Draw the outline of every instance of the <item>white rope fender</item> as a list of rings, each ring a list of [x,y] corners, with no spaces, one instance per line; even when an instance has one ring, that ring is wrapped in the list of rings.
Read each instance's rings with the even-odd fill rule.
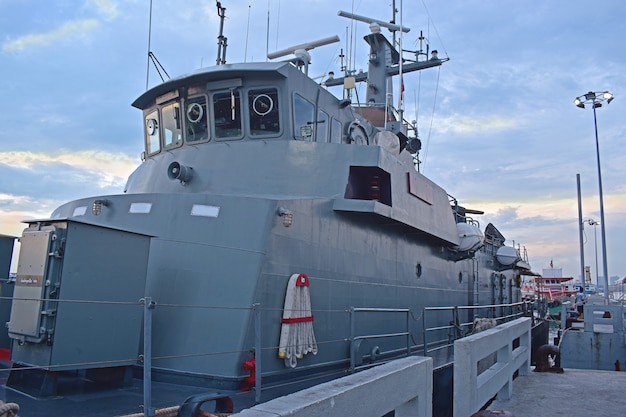
[[[290,278],[287,287],[284,306],[278,356],[285,359],[285,366],[295,368],[297,364],[297,359],[302,359],[305,354],[310,353],[317,354],[317,347],[313,327],[313,317],[311,311],[311,307],[309,285],[309,277],[305,274],[293,274]]]

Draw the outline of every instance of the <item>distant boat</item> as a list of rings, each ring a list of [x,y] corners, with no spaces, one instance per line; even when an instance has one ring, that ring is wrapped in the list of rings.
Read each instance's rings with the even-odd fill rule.
[[[521,293],[523,299],[528,300],[532,300],[536,298],[537,294],[537,290],[536,281],[533,279],[529,280],[525,280],[523,281],[520,289]]]
[[[566,298],[576,293],[576,287],[573,277],[544,277],[540,276],[533,279],[535,281],[536,291],[540,298],[544,298],[550,303],[561,303]]]

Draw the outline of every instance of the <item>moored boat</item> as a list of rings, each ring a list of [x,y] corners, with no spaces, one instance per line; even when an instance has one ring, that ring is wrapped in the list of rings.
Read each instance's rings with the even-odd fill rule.
[[[13,367],[6,385],[38,397],[58,397],[67,379],[130,389],[135,376],[188,388],[186,395],[208,392],[229,399],[255,386],[260,393],[262,379],[266,399],[367,366],[448,343],[466,331],[461,325],[477,318],[521,314],[521,276],[531,272],[528,260],[493,224],[480,228],[480,211],[466,208],[418,170],[421,143],[415,125],[406,121],[393,99],[393,78],[445,64],[434,50],[404,52],[395,41],[396,34],[409,28],[342,12],[342,16],[370,24],[368,72],[328,78],[321,85],[307,74],[312,50],[339,39],[333,37],[295,46],[270,56],[278,61],[216,65],[164,82],[141,94],[132,105],[142,112],[145,149],[141,164],[130,176],[123,193],[78,199],[56,208],[49,218],[25,220],[8,331]],[[451,331],[449,315],[429,313],[427,309],[466,306]],[[368,86],[364,104],[352,92],[361,81]],[[380,28],[391,30],[394,40],[388,40]]]

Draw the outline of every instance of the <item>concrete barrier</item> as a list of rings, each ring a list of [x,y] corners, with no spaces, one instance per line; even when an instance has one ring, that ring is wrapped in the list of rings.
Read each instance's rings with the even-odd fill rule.
[[[278,417],[282,416],[297,417],[341,416],[380,417],[395,409],[395,417],[432,417],[433,366],[432,358],[412,356],[394,361],[360,372],[263,403],[234,415],[231,417]]]
[[[625,329],[626,315],[623,307],[619,305],[595,305],[585,304],[584,309],[584,329],[569,329],[562,334],[562,339],[560,343],[560,354],[561,366],[565,368],[607,370],[623,370],[626,359],[626,336]]]
[[[522,318],[499,325],[491,329],[454,341],[454,362],[453,417],[468,417],[483,407],[496,393],[499,400],[509,399],[512,394],[513,376],[517,370],[521,376],[530,372],[531,318]],[[478,362],[492,355],[495,356],[495,363],[482,372],[478,372]],[[519,339],[519,347],[513,348],[515,339]]]

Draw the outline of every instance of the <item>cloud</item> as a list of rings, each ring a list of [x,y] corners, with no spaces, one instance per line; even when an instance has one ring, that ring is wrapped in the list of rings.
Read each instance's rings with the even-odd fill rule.
[[[46,32],[27,35],[4,43],[2,47],[3,52],[19,52],[34,47],[40,47],[49,45],[59,41],[75,38],[79,37],[85,33],[93,30],[99,26],[99,21],[95,19],[82,19],[68,22],[53,30]]]
[[[31,197],[0,193],[0,234],[5,234],[13,236],[19,236],[25,227],[22,221],[26,219],[41,218],[47,218],[55,207],[59,205],[58,201],[50,199],[35,199]]]
[[[440,133],[446,133],[450,132],[457,133],[473,133],[491,131],[489,132],[508,130],[517,127],[517,122],[513,117],[499,116],[495,115],[491,116],[476,117],[468,116],[454,115],[441,120],[440,121],[436,128]]]
[[[0,152],[0,174],[4,179],[0,186],[0,234],[19,235],[24,227],[21,221],[25,219],[47,218],[54,209],[64,202],[88,195],[116,193],[121,192],[127,177],[137,165],[139,161],[122,153],[112,153],[92,150],[75,152],[61,150],[54,153],[42,153],[19,151]]]
[[[115,3],[108,0],[90,0],[89,3],[96,7],[97,10],[106,17],[110,19],[117,17],[118,13],[117,6]]]
[[[61,150],[53,153],[40,153],[24,151],[14,151],[0,152],[0,165],[5,165],[15,169],[37,172],[50,172],[51,166],[57,166],[55,170],[62,169],[58,166],[64,166],[71,169],[74,176],[80,177],[86,182],[94,182],[99,188],[114,187],[122,187],[127,177],[138,164],[138,160],[123,153],[112,153],[94,150],[76,151]]]

